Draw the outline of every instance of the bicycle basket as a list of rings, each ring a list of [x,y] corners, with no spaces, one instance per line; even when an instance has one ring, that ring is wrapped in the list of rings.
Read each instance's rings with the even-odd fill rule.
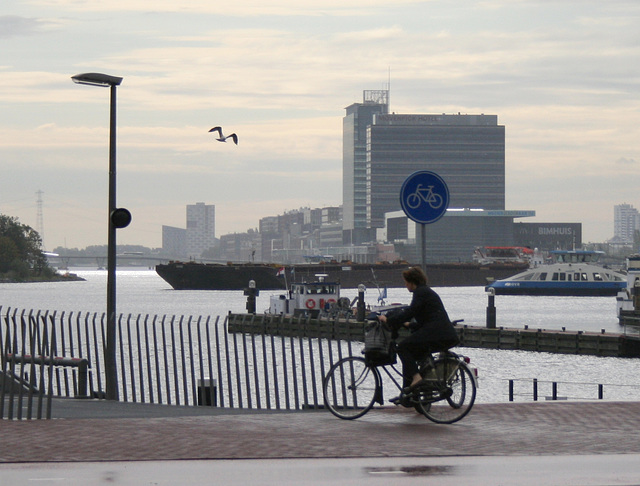
[[[395,342],[392,338],[392,330],[386,325],[376,320],[374,321],[369,321],[365,327],[364,340],[364,346],[363,353],[367,364],[377,366],[392,364],[396,364],[396,351]]]

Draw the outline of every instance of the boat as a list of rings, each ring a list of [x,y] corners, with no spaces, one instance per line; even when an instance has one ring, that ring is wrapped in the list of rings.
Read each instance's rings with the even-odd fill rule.
[[[549,252],[552,262],[534,267],[505,279],[497,280],[484,288],[488,291],[500,295],[562,296],[616,296],[618,292],[627,286],[625,275],[597,264],[605,252],[599,251],[573,250],[558,250]]]
[[[627,271],[625,287],[618,292],[616,296],[617,306],[617,316],[621,325],[631,325],[640,326],[640,254],[635,254],[627,257],[626,262],[626,267]]]
[[[157,274],[177,290],[243,290],[251,279],[259,290],[287,290],[287,282],[315,281],[315,274],[327,274],[327,280],[339,283],[343,289],[356,288],[361,284],[367,287],[391,288],[404,287],[401,272],[413,265],[407,262],[366,263],[340,262],[336,261],[290,265],[276,264],[238,263],[217,264],[175,261],[155,266]],[[432,287],[483,286],[489,281],[508,277],[528,268],[528,264],[518,263],[501,263],[482,265],[476,262],[467,263],[449,263],[427,264],[425,269]]]
[[[327,274],[318,274],[316,282],[309,282],[293,283],[286,294],[270,296],[270,306],[267,313],[271,315],[289,315],[315,318],[322,317],[335,318],[339,317],[346,318],[353,316],[350,299],[340,296],[340,284],[336,282],[329,282],[325,280]]]
[[[483,265],[498,263],[516,263],[529,264],[534,256],[534,252],[531,248],[518,246],[486,246],[482,247],[475,247],[473,260]]]

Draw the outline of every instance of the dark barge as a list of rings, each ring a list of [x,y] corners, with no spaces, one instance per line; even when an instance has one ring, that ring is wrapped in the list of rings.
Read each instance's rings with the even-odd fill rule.
[[[412,265],[406,262],[369,264],[346,262],[289,265],[236,263],[212,264],[190,262],[171,262],[156,266],[156,273],[177,290],[243,290],[251,279],[259,290],[276,290],[285,289],[287,283],[295,282],[316,281],[316,274],[325,274],[327,280],[339,283],[343,289],[356,288],[363,283],[367,288],[384,287],[405,287],[400,273]],[[510,277],[528,267],[525,263],[500,263],[485,265],[477,263],[441,263],[427,264],[426,271],[431,287],[485,286],[494,280]]]

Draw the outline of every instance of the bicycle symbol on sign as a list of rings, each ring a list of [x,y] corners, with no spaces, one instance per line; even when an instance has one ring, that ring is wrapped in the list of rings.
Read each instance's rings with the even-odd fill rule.
[[[444,201],[441,195],[433,192],[434,185],[428,185],[426,189],[419,183],[415,192],[407,196],[406,201],[407,206],[412,209],[416,209],[421,205],[423,201],[434,209],[441,207]]]

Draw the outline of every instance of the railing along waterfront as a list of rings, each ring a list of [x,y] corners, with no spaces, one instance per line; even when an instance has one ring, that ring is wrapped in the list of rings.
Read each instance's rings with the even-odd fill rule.
[[[58,380],[58,386],[60,376],[54,368],[54,360],[43,358],[52,356],[57,346],[55,326],[51,324],[48,314],[19,313],[15,310],[12,314],[9,309],[2,319],[0,327],[0,419],[32,419],[51,418],[51,402],[54,384],[54,374]]]
[[[326,320],[314,321],[301,317],[251,315],[216,317],[137,315],[119,315],[117,322],[118,347],[117,352],[119,395],[120,401],[184,406],[207,405],[222,407],[270,409],[300,409],[320,407],[322,403],[322,379],[331,364],[346,355],[360,355],[362,323]],[[105,314],[29,311],[0,307],[0,419],[51,418],[52,397],[104,398],[104,364]],[[613,385],[580,384],[582,396],[587,391],[588,397],[576,397],[563,382],[543,394],[558,399],[596,399],[596,386],[600,399]],[[511,397],[538,397],[537,390],[519,380],[512,380]],[[541,381],[539,389],[546,390],[548,385]]]
[[[206,317],[133,315],[120,315],[117,322],[118,345],[117,349],[119,397],[120,401],[174,405],[208,405],[237,408],[293,409],[316,408],[322,403],[321,381],[331,363],[352,352],[352,341],[267,334],[228,333],[227,319]],[[105,315],[94,313],[58,313],[0,308],[1,319],[0,336],[2,343],[2,370],[6,385],[2,387],[2,403],[13,411],[16,398],[38,396],[36,401],[48,403],[48,417],[52,397],[79,397],[104,398],[104,369]],[[77,361],[88,363],[87,374],[83,376]],[[18,388],[16,384],[29,381],[32,390]],[[13,413],[9,414],[3,410],[2,418],[23,418]],[[14,356],[31,356],[18,362]]]
[[[586,382],[572,381],[562,381],[540,380],[536,378],[508,379],[508,398],[509,402],[513,402],[519,399],[528,401],[549,400],[553,401],[562,400],[605,400],[605,389],[610,390],[614,388],[622,388],[633,390],[635,396],[640,389],[639,385],[628,385]]]

